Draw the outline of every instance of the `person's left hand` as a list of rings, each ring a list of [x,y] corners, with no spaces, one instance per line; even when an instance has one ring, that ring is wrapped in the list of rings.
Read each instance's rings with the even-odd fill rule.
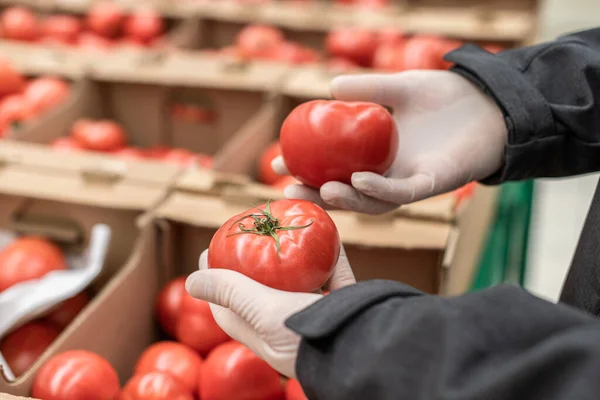
[[[216,321],[223,330],[234,339],[244,344],[278,371],[284,375],[292,378],[296,378],[295,365],[300,341],[300,337],[286,327],[284,323],[289,317],[321,299],[323,294],[285,292],[267,287],[237,272],[223,269],[208,269],[207,259],[208,251],[204,251],[200,257],[199,270],[188,277],[186,283],[187,292],[194,297],[211,303],[211,309]],[[342,246],[339,260],[328,287],[331,291],[356,282]]]

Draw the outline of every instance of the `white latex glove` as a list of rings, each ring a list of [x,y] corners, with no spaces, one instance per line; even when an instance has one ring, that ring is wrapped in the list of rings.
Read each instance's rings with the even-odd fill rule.
[[[332,80],[331,93],[337,99],[347,101],[368,101],[392,107],[399,132],[399,149],[393,166],[386,177],[368,172],[358,172],[352,175],[352,186],[336,182],[327,182],[319,191],[302,185],[291,185],[285,189],[285,197],[306,199],[322,205],[374,214],[385,213],[402,205],[454,190],[471,181],[484,179],[500,169],[503,163],[504,146],[507,139],[507,129],[502,113],[494,101],[466,79],[452,72],[444,71],[409,71],[401,73],[341,76]],[[273,161],[273,169],[283,175],[287,173],[283,159],[279,157]]]
[[[300,341],[300,337],[283,325],[286,319],[322,298],[323,294],[299,293],[287,292],[273,289],[259,283],[237,272],[223,269],[208,269],[208,249],[201,254],[199,261],[199,270],[188,277],[186,283],[187,292],[194,297],[211,303],[211,310],[216,321],[223,330],[234,339],[244,344],[279,372],[286,376],[296,378],[295,365]],[[329,282],[329,290],[335,290],[356,282],[342,246],[339,260],[333,275]]]

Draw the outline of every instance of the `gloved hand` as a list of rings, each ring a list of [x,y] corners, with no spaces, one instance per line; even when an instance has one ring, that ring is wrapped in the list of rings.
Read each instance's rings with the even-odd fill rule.
[[[286,327],[284,323],[286,319],[322,298],[322,294],[284,292],[267,287],[235,271],[220,269],[208,269],[208,249],[201,254],[199,261],[199,270],[187,277],[186,288],[190,295],[209,302],[216,321],[223,330],[234,339],[244,344],[279,372],[289,377],[296,378],[295,365],[300,341],[300,337]],[[342,246],[338,263],[328,285],[329,290],[335,290],[356,282]]]
[[[352,175],[352,186],[336,182],[329,182],[322,186],[319,191],[302,185],[291,185],[285,189],[285,197],[306,199],[322,205],[374,214],[385,213],[402,205],[454,190],[471,181],[484,179],[500,169],[503,163],[504,146],[507,139],[507,128],[501,111],[494,101],[466,79],[455,73],[446,71],[408,71],[396,74],[381,74],[342,76],[335,78],[331,85],[332,95],[337,99],[345,101],[365,101],[377,103],[393,108],[399,134],[399,149],[393,166],[385,177],[371,172],[358,172]],[[283,159],[279,157],[273,161],[273,168],[282,175],[287,173]]]

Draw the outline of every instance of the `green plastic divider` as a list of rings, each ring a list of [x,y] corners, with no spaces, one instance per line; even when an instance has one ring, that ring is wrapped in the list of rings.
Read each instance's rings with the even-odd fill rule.
[[[533,181],[506,183],[500,189],[496,216],[489,230],[485,248],[471,286],[472,291],[482,289],[502,283],[524,284],[526,269],[528,240],[534,189]]]

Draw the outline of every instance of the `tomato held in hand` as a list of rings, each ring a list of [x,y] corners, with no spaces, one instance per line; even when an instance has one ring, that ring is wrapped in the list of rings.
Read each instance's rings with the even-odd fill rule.
[[[264,25],[251,25],[241,30],[236,39],[236,43],[243,57],[252,58],[258,58],[262,59],[274,57],[278,48],[282,44],[284,39],[283,34],[279,29]]]
[[[332,31],[328,35],[326,41],[326,48],[329,53],[334,56],[346,58],[355,62],[363,66],[370,66],[376,48],[378,43],[378,37],[376,33],[368,30],[356,28],[343,28]]]
[[[228,220],[214,235],[209,246],[208,261],[209,267],[229,269],[239,272],[263,284],[276,289],[295,292],[313,292],[320,289],[330,277],[338,260],[340,249],[340,241],[337,229],[331,217],[322,209],[314,203],[303,200],[289,200],[285,199],[253,208]]]
[[[281,128],[280,141],[286,166],[291,174],[305,184],[317,188],[330,181],[337,181],[350,184],[353,172],[372,172],[383,175],[391,166],[398,150],[398,133],[394,119],[386,109],[376,104],[361,102],[347,102],[318,100],[304,103],[292,111],[285,120]]]
[[[80,119],[72,125],[71,135],[80,145],[89,150],[105,152],[115,151],[125,146],[126,142],[126,136],[124,131],[119,123],[109,120],[96,120]]]
[[[77,400],[81,399],[92,400],[117,400],[120,392],[120,385],[118,375],[112,366],[104,359],[97,354],[81,350],[73,350],[61,353],[51,358],[41,367],[33,382],[32,397],[47,400]]]
[[[10,287],[15,284],[29,280],[40,278],[52,271],[66,269],[65,257],[60,249],[52,243],[44,239],[35,237],[23,237],[16,240],[0,251],[0,292]]]
[[[38,114],[46,111],[65,101],[68,97],[70,93],[70,87],[66,82],[60,79],[52,77],[41,77],[33,80],[29,82],[25,90],[24,95],[29,102],[34,113]]]
[[[155,10],[149,9],[142,9],[125,19],[124,29],[125,35],[140,43],[148,43],[162,34],[165,28],[163,19]]]
[[[204,356],[220,344],[229,341],[230,337],[222,330],[216,322],[211,312],[209,304],[205,301],[197,299],[191,296],[185,292],[182,298],[181,307],[176,327],[176,337],[178,341],[194,349]]]
[[[84,293],[80,293],[64,301],[55,308],[44,319],[60,329],[63,329],[67,327],[85,307],[89,302],[89,297]]]
[[[202,358],[191,349],[180,343],[164,341],[155,344],[146,349],[136,363],[134,375],[143,375],[154,371],[161,372],[171,375],[187,389],[191,393],[195,393],[197,389],[197,384],[202,364]]]
[[[259,176],[258,177],[260,182],[270,185],[273,184],[282,178],[282,176],[276,173],[273,169],[271,165],[272,161],[277,157],[281,155],[281,148],[278,140],[267,147],[263,152],[259,160],[258,171]]]
[[[35,41],[39,36],[39,30],[37,18],[32,11],[24,7],[18,6],[6,8],[0,16],[0,33],[4,38],[22,41]]]
[[[42,35],[47,38],[51,38],[61,43],[73,44],[77,41],[78,37],[82,30],[82,25],[79,19],[76,17],[68,15],[54,15],[52,16],[48,16],[42,23]]]
[[[0,97],[20,92],[25,86],[26,82],[22,74],[19,73],[7,59],[0,58]]]
[[[293,379],[289,379],[286,384],[285,392],[286,394],[285,400],[308,400],[308,399],[303,390],[298,380]]]
[[[127,382],[118,400],[194,400],[194,396],[180,383],[174,378],[166,373],[153,371],[145,374],[136,375]]]
[[[26,372],[36,361],[60,334],[60,331],[55,327],[49,324],[41,322],[30,322],[14,331],[5,338],[0,345],[0,351],[9,365],[15,376],[19,376]]]
[[[86,19],[87,27],[93,32],[107,38],[114,38],[120,33],[123,21],[123,14],[119,6],[115,2],[109,1],[101,1],[95,3],[91,8]]]
[[[163,287],[157,297],[155,308],[158,321],[162,329],[168,334],[173,337],[175,336],[177,323],[180,313],[183,296],[187,294],[185,287],[186,277],[181,277],[172,280]]]
[[[245,346],[239,343],[232,341],[221,345],[212,351],[207,358],[201,371],[199,384],[200,400],[280,400],[284,397],[284,393],[279,373],[277,372]]]

